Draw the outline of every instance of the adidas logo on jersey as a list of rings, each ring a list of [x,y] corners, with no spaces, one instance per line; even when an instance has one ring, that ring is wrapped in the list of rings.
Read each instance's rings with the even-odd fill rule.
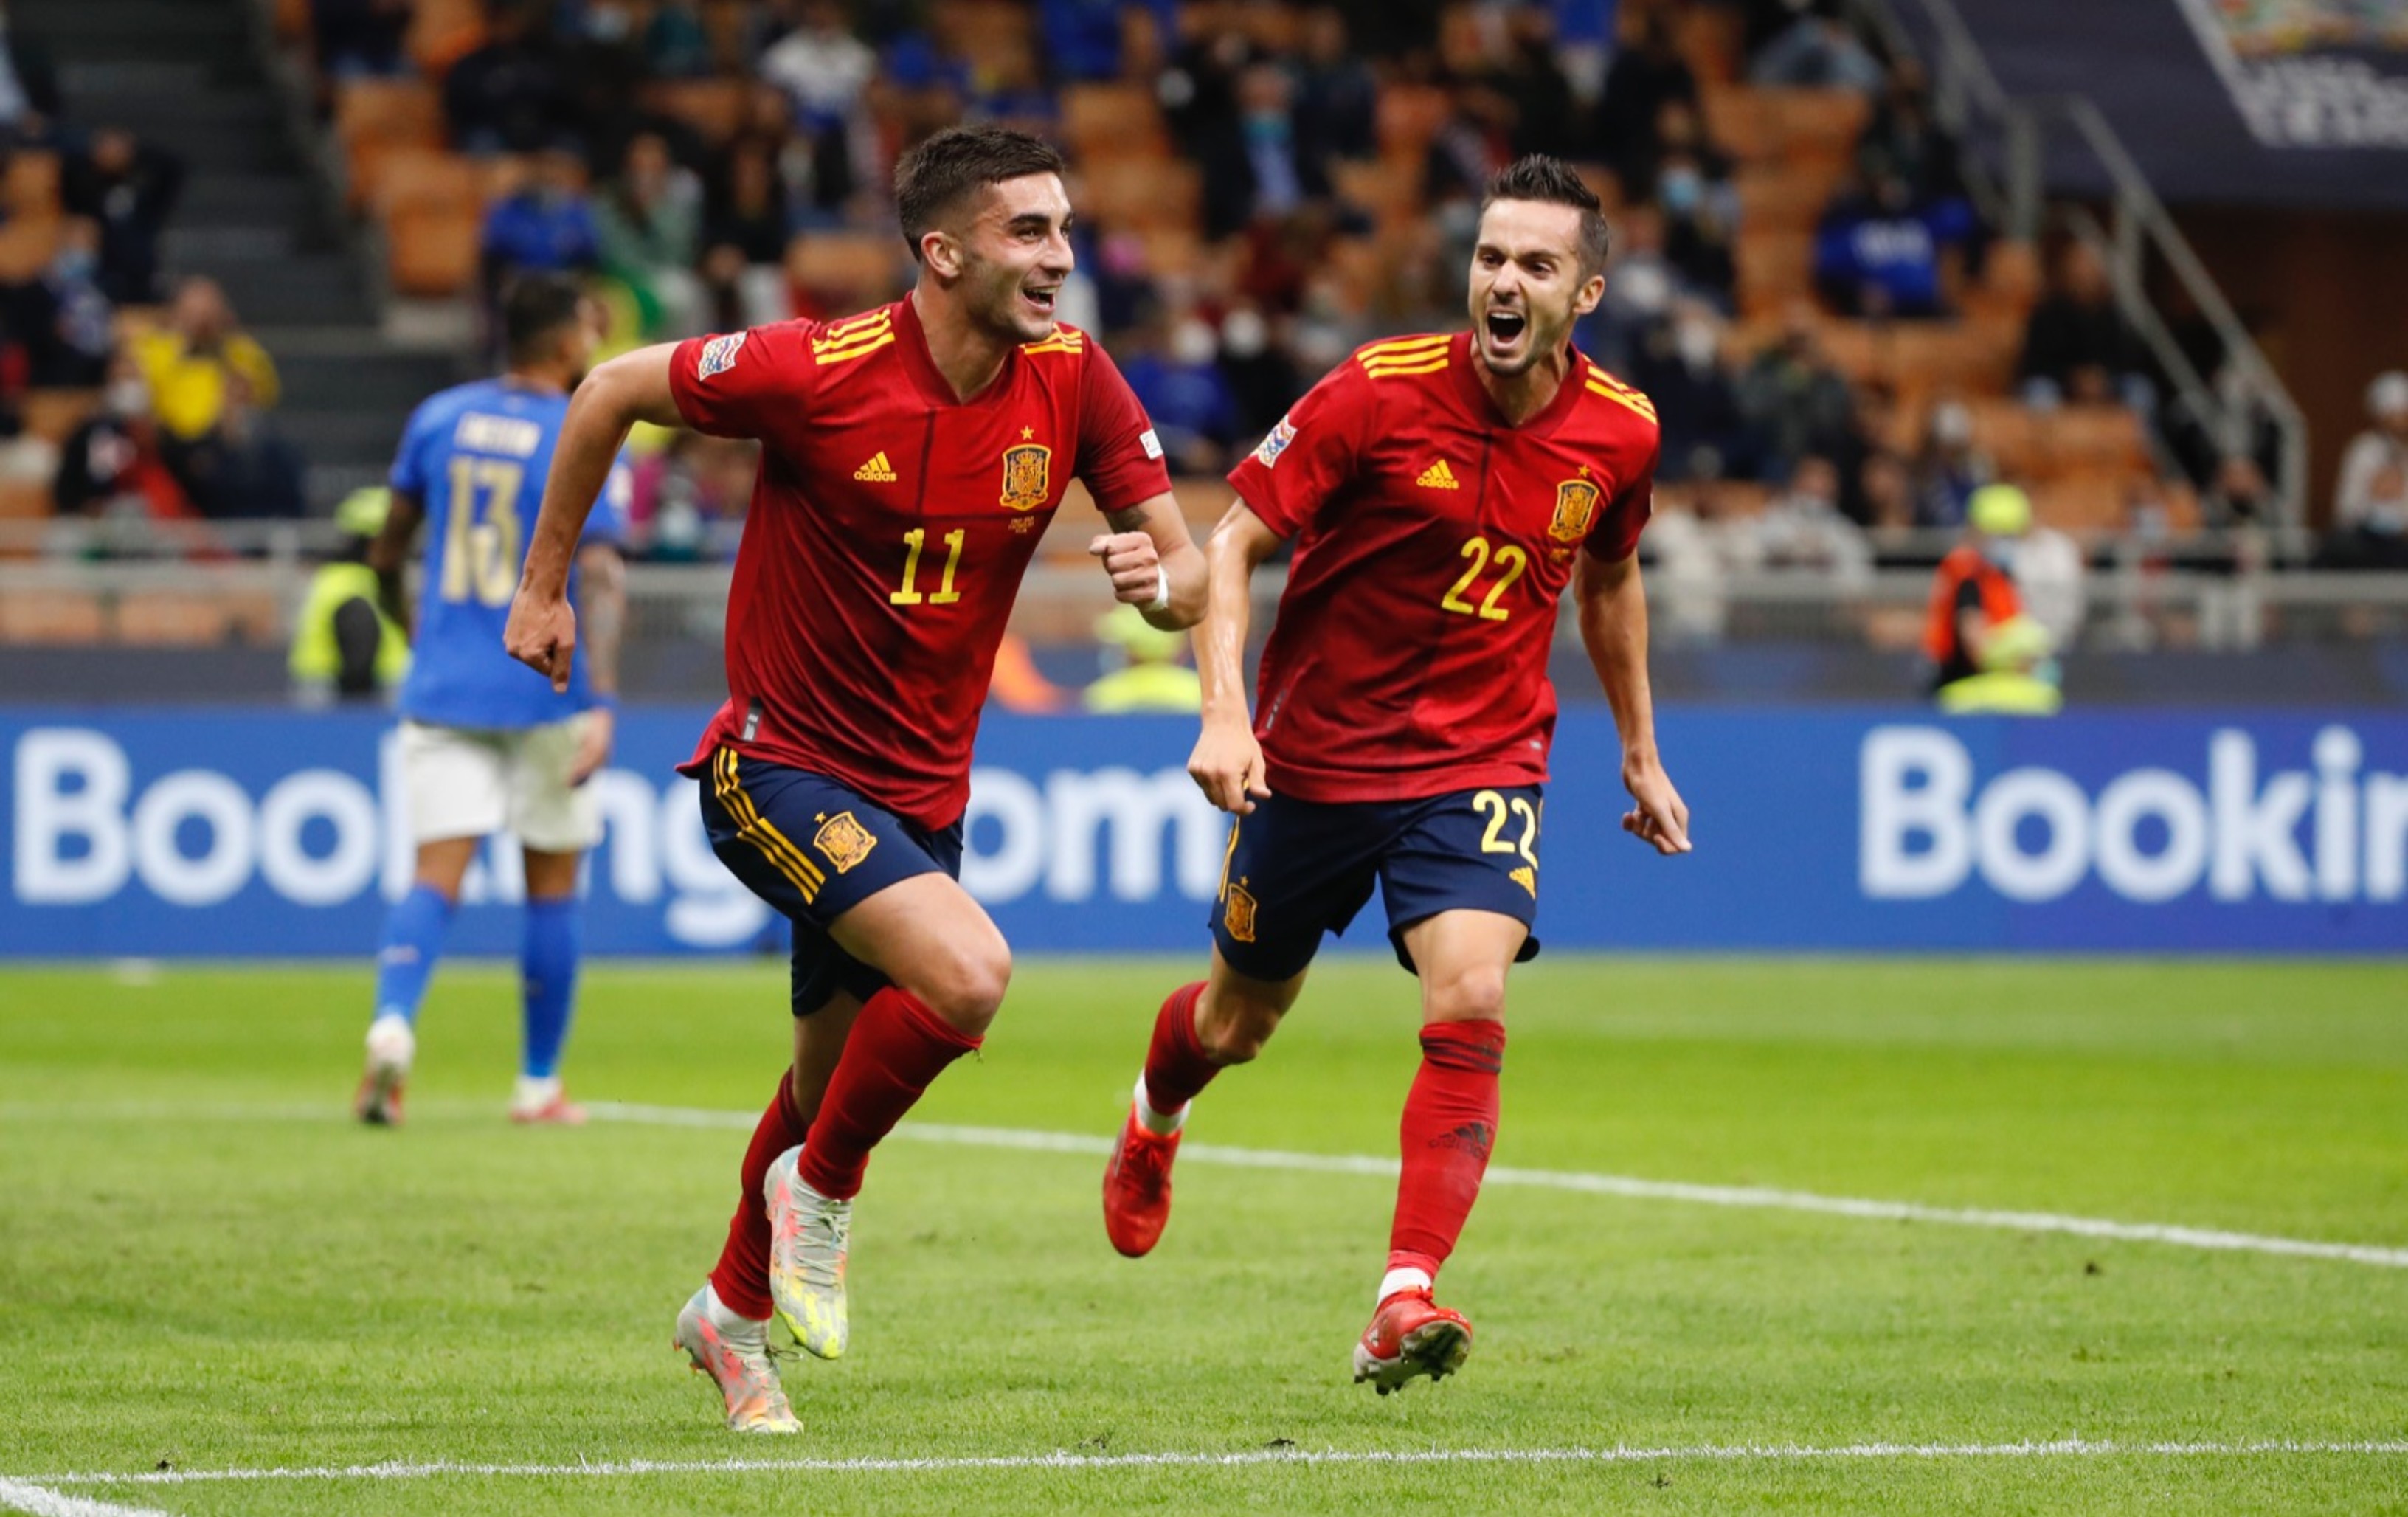
[[[1441,458],[1423,472],[1415,480],[1416,485],[1425,488],[1452,491],[1459,488],[1459,483],[1446,460]]]
[[[886,454],[882,451],[855,471],[853,478],[857,480],[871,482],[896,482],[898,477],[889,462]]]

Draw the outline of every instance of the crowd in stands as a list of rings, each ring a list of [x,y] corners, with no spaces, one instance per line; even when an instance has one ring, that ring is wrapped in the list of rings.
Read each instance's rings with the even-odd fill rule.
[[[2197,406],[2123,313],[2115,275],[2081,241],[2015,242],[1985,221],[1922,68],[1856,31],[1835,0],[1562,0],[1450,7],[1184,0],[282,0],[290,40],[314,63],[355,211],[381,226],[394,292],[486,304],[519,271],[581,271],[607,294],[621,344],[860,308],[901,291],[912,274],[883,189],[896,155],[933,130],[968,119],[1026,125],[1069,152],[1079,265],[1062,315],[1104,335],[1183,474],[1219,473],[1354,345],[1399,331],[1455,326],[1481,185],[1515,154],[1547,150],[1576,162],[1607,204],[1615,249],[1601,306],[1578,330],[1583,350],[1653,396],[1664,425],[1661,552],[1702,541],[1715,564],[1811,569],[1853,585],[1878,565],[1926,562],[1985,483],[2028,486],[2042,520],[2090,542],[2307,525],[2285,515],[2280,428],[2240,405]],[[69,126],[39,48],[11,35],[0,72],[0,117],[15,121],[0,250],[1,387],[86,385],[104,397],[57,470],[62,507],[141,498],[154,510],[299,510],[298,463],[262,421],[276,400],[274,370],[205,280],[165,289],[158,245],[180,177],[174,155],[122,134]],[[647,551],[669,559],[716,555],[748,500],[749,447],[663,436],[641,469],[634,516]],[[2352,447],[2320,561],[2357,566],[2408,565],[2408,379],[2372,396],[2377,426]],[[2205,322],[2173,322],[2175,339],[2220,400],[2245,389]],[[49,155],[58,231],[30,265],[11,239]]]
[[[67,519],[103,519],[132,525],[169,521],[299,516],[306,510],[303,461],[265,419],[277,401],[276,367],[210,279],[190,276],[169,286],[161,246],[186,175],[176,153],[117,126],[78,121],[63,95],[51,50],[0,14],[0,484],[7,487],[4,515],[20,514],[28,498]]]

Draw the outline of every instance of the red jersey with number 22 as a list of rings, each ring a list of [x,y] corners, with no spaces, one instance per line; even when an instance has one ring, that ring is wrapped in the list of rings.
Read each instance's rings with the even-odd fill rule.
[[[1272,791],[1312,802],[1390,801],[1544,780],[1557,704],[1546,669],[1561,597],[1580,551],[1614,563],[1633,553],[1649,513],[1659,432],[1652,404],[1577,353],[1555,399],[1518,426],[1509,425],[1481,386],[1469,332],[1399,338],[1368,345],[1318,383],[1228,477],[1242,500],[1275,532],[1297,538],[1289,579],[1260,665],[1255,726]]]
[[[1000,376],[970,401],[959,401],[932,359],[913,302],[910,299],[839,322],[791,322],[682,343],[671,358],[671,390],[687,424],[709,435],[759,438],[764,450],[734,573],[724,639],[729,698],[700,740],[695,765],[719,747],[832,777],[915,824],[941,829],[964,814],[973,740],[996,655],[1020,581],[1071,477],[1082,479],[1103,512],[1130,508],[1170,488],[1159,445],[1135,395],[1097,344],[1069,326],[1011,352]]]

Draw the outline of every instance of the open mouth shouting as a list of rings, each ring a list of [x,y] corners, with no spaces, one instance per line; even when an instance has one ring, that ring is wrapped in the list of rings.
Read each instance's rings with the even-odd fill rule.
[[[1484,318],[1483,326],[1488,351],[1493,356],[1509,357],[1520,351],[1527,335],[1528,320],[1525,312],[1492,307]]]

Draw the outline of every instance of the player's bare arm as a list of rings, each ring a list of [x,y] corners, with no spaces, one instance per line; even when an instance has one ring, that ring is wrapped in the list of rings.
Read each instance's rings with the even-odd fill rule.
[[[1656,747],[1646,661],[1648,624],[1641,574],[1636,553],[1610,563],[1584,551],[1580,557],[1576,589],[1582,637],[1612,709],[1623,747],[1623,780],[1635,804],[1623,820],[1623,827],[1668,856],[1691,852],[1688,809],[1665,772]]]
[[[1105,514],[1111,532],[1095,537],[1086,551],[1098,558],[1112,582],[1116,600],[1137,606],[1149,623],[1168,632],[1193,627],[1206,615],[1207,576],[1204,555],[1197,549],[1173,494],[1166,492],[1130,508]]]
[[[582,785],[608,762],[614,745],[616,704],[620,690],[621,655],[626,609],[625,567],[618,549],[599,542],[583,545],[578,551],[579,615],[584,628],[588,686],[601,703],[585,713],[570,777],[571,785]]]
[[[391,492],[390,506],[381,527],[369,546],[366,562],[378,578],[380,604],[386,616],[408,637],[415,638],[415,608],[405,582],[405,566],[409,559],[417,531],[423,517],[423,507],[416,496],[397,490]]]
[[[1269,796],[1263,754],[1252,728],[1246,697],[1243,657],[1250,631],[1252,576],[1283,540],[1242,500],[1238,500],[1216,526],[1202,552],[1208,573],[1208,606],[1194,638],[1202,697],[1201,730],[1188,766],[1191,776],[1216,807],[1236,814],[1251,814],[1256,799]]]
[[[676,345],[664,344],[630,351],[595,367],[574,391],[556,445],[521,581],[505,629],[507,651],[551,679],[556,691],[566,691],[578,637],[576,613],[568,603],[566,587],[582,529],[632,425],[639,420],[668,427],[683,424],[670,388],[669,365]]]

